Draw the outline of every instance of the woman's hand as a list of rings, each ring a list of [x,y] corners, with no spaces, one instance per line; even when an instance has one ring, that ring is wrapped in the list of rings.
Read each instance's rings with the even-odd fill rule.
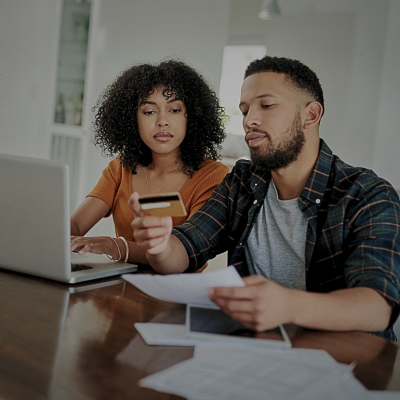
[[[71,236],[71,251],[76,252],[81,255],[88,253],[88,252],[96,254],[107,254],[111,256],[115,259],[118,259],[120,256],[116,245],[113,240],[109,237],[105,236],[97,237],[93,237]],[[125,250],[124,243],[119,239],[114,239],[117,241],[122,257],[125,255]]]

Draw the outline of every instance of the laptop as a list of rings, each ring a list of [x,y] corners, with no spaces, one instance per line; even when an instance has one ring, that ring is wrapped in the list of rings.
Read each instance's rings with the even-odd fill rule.
[[[128,263],[115,262],[108,259],[106,255],[100,255],[90,254],[82,256],[70,251],[70,217],[69,194],[69,169],[67,164],[61,161],[0,154],[0,268],[61,282],[72,284],[80,282],[133,272],[137,271],[137,265]]]

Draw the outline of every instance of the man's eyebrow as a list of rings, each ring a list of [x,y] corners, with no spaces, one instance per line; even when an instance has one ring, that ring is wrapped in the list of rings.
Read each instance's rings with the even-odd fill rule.
[[[256,99],[268,97],[278,98],[279,97],[271,93],[264,93],[266,94],[262,94],[258,96],[254,97]],[[244,104],[247,102],[242,102],[239,104],[239,108]]]

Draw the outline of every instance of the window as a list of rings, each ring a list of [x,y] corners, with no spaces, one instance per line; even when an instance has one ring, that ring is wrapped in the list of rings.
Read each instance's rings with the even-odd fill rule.
[[[223,145],[223,149],[222,153],[224,158],[231,158],[235,159],[244,158],[249,158],[249,151],[244,141],[244,131],[242,125],[242,116],[239,107],[241,87],[245,70],[249,63],[255,59],[262,58],[266,53],[266,47],[258,45],[229,45],[224,48],[219,96],[221,104],[226,110],[226,114],[230,117],[226,124],[227,137]]]

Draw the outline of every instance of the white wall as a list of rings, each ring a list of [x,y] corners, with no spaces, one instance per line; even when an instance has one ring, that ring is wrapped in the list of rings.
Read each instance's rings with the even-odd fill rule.
[[[326,113],[321,121],[321,135],[337,155],[350,164],[376,169],[377,173],[391,182],[396,188],[400,188],[400,162],[396,154],[400,146],[400,133],[395,128],[399,126],[400,82],[398,75],[400,68],[400,49],[397,41],[400,36],[400,2],[396,0],[278,0],[283,16],[263,22],[256,17],[260,6],[260,0],[232,0],[229,39],[229,44],[266,44],[268,55],[281,56],[298,59],[313,69],[319,77],[325,94]]]
[[[400,144],[400,45],[399,41],[400,37],[400,25],[399,21],[400,11],[400,1],[396,0],[391,0],[390,5],[386,32],[386,40],[384,49],[383,68],[382,74],[381,87],[377,97],[379,104],[378,116],[376,122],[375,150],[373,160],[373,168],[375,172],[389,180],[400,193],[400,160],[399,156]]]
[[[400,80],[397,75],[400,68],[400,58],[398,42],[400,35],[400,5],[398,0],[278,0],[284,15],[277,20],[261,21],[256,17],[260,4],[260,0],[217,0],[102,0],[100,30],[97,40],[97,55],[93,79],[95,88],[91,98],[93,104],[99,93],[124,68],[136,61],[155,61],[169,55],[179,56],[201,71],[214,87],[218,89],[223,45],[227,42],[265,44],[269,54],[298,58],[312,67],[319,74],[326,96],[326,114],[322,120],[321,135],[339,156],[347,162],[372,168],[400,189],[400,164],[396,151],[400,147],[398,129],[399,124]],[[0,152],[45,157],[49,155],[44,136],[48,114],[46,98],[51,91],[50,65],[56,56],[51,46],[55,30],[53,23],[56,0],[15,0],[0,2]],[[106,161],[99,156],[99,149],[91,145],[87,160],[87,178],[82,187],[82,196],[94,185]]]
[[[43,117],[44,111],[42,106],[46,101],[45,97],[49,83],[48,79],[50,67],[47,58],[47,45],[49,41],[48,22],[52,8],[48,0],[14,0],[12,1],[1,1],[0,6],[0,143],[0,152],[5,153],[36,157],[44,157],[48,156],[43,139],[45,125]]]

